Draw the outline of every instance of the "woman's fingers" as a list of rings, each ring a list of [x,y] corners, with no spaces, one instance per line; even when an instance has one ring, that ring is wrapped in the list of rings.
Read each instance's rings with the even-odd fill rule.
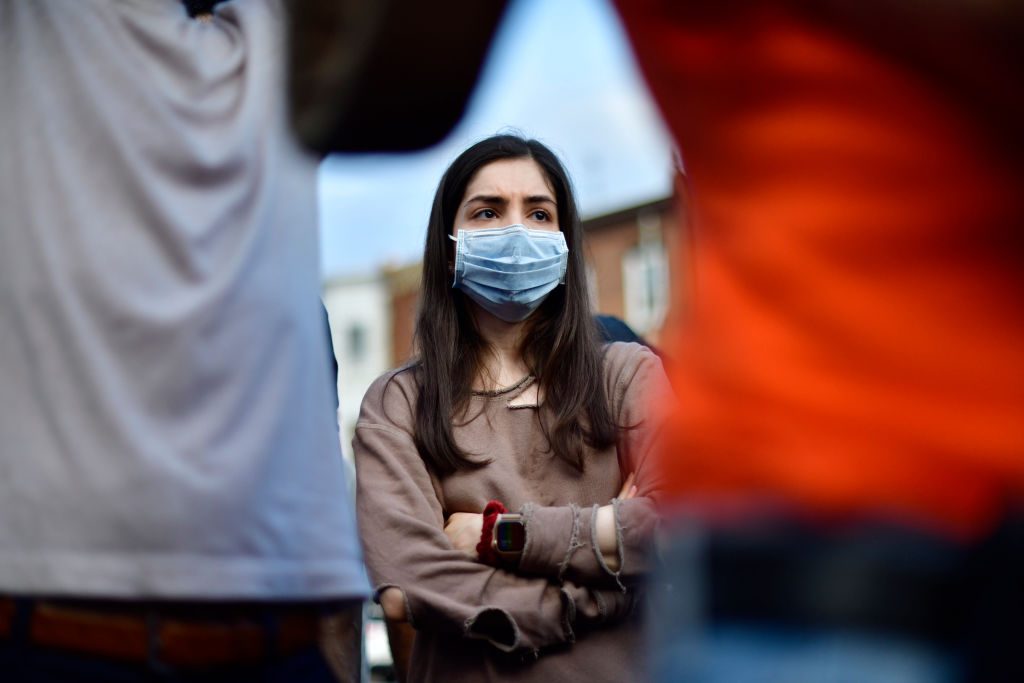
[[[408,618],[405,599],[403,591],[399,588],[394,586],[389,586],[382,591],[378,598],[378,601],[387,619],[394,622],[405,622]]]
[[[444,530],[454,548],[475,559],[477,557],[476,546],[481,539],[483,516],[478,513],[470,513],[456,512],[449,517]]]
[[[636,487],[633,485],[635,477],[633,472],[630,472],[623,484],[617,498],[622,499],[627,499],[631,498],[635,495]]]

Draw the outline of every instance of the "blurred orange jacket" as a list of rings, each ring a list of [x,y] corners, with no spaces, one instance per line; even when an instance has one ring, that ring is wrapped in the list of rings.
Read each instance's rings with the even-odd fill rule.
[[[967,537],[982,532],[1024,488],[1024,189],[1020,124],[1024,110],[1019,49],[1008,45],[995,17],[958,16],[953,3],[859,3],[681,2],[673,0],[621,0],[619,7],[643,72],[679,145],[685,165],[693,248],[688,255],[683,322],[671,346],[682,411],[662,463],[674,501],[739,496],[780,498],[822,513],[895,517]]]

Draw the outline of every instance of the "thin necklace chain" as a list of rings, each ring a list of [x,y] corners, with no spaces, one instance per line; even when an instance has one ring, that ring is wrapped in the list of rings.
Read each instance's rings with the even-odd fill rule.
[[[498,396],[509,393],[518,389],[528,387],[535,379],[535,375],[528,374],[513,384],[505,387],[501,387],[493,390],[472,391],[474,395],[491,397]]]

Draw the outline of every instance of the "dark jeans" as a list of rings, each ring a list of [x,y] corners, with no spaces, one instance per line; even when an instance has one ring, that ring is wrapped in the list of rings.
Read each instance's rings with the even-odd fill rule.
[[[650,641],[655,683],[771,683],[871,681],[922,683],[1024,681],[1024,526],[1021,515],[1009,516],[991,537],[968,546],[893,525],[868,524],[822,529],[781,518],[778,523],[753,521],[741,527],[709,529],[696,519],[678,519],[659,545],[658,567],[651,585]]]

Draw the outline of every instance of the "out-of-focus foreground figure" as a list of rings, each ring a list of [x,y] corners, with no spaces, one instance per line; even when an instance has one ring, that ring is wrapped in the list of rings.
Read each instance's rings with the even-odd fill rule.
[[[0,679],[7,681],[257,680],[324,681],[335,678],[318,646],[323,619],[360,611],[367,588],[339,447],[319,294],[316,206],[317,159],[298,149],[285,122],[284,2],[277,0],[234,0],[211,12],[211,3],[190,2],[194,19],[178,1],[86,2],[0,0],[0,408]]]
[[[676,347],[681,412],[664,462],[679,523],[665,553],[671,591],[661,596],[656,631],[661,681],[950,680],[966,677],[1020,680],[1022,549],[1017,505],[1024,490],[1024,140],[1019,123],[1024,115],[1022,11],[1016,3],[680,2],[640,0],[619,3],[634,49],[685,159],[693,231],[692,284]]]

